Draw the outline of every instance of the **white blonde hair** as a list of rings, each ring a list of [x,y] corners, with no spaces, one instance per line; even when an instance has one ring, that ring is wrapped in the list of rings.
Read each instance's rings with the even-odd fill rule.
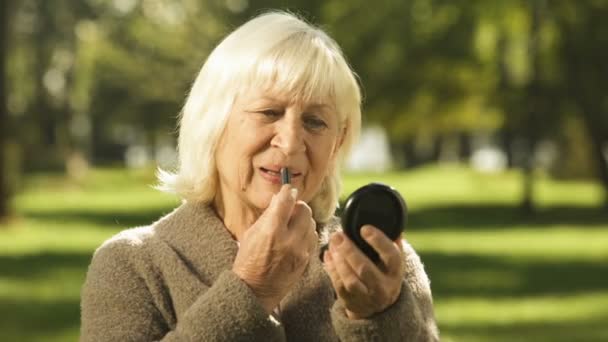
[[[159,189],[177,194],[187,201],[212,203],[218,188],[218,177],[215,156],[216,147],[237,96],[248,89],[261,86],[273,89],[304,101],[314,100],[334,105],[344,136],[338,153],[336,165],[330,167],[330,172],[323,181],[320,189],[310,202],[315,220],[325,222],[333,215],[339,198],[341,187],[339,165],[349,152],[359,133],[361,122],[361,93],[356,79],[336,42],[324,32],[292,14],[283,12],[270,12],[258,16],[247,22],[231,33],[212,51],[193,84],[180,116],[178,148],[178,164],[176,172],[158,171]]]

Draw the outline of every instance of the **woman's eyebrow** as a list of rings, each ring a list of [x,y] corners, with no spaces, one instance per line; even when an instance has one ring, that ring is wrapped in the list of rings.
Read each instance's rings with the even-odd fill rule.
[[[282,105],[286,106],[289,105],[289,100],[280,98],[274,97],[270,95],[263,95],[258,98],[254,103],[258,103],[262,102],[264,104],[270,103],[275,104]],[[325,103],[310,103],[305,105],[301,107],[306,111],[313,111],[317,110],[325,112],[334,108],[330,105]]]
[[[310,111],[317,112],[324,114],[331,112],[333,107],[331,105],[320,103],[315,103],[308,105],[305,107],[305,111],[310,112]]]

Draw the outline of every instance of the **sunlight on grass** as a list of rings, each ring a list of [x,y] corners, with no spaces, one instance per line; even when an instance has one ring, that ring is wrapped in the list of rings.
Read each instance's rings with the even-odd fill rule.
[[[374,181],[388,184],[400,191],[411,209],[417,209],[431,206],[435,207],[447,204],[476,204],[480,203],[491,204],[516,204],[521,199],[522,193],[521,186],[522,182],[520,173],[516,171],[495,174],[481,173],[462,166],[447,165],[436,167],[428,167],[405,173],[393,172],[378,174],[347,174],[343,183],[345,197],[359,187]],[[538,205],[543,206],[566,204],[571,205],[596,205],[601,203],[603,193],[600,185],[587,182],[560,182],[552,180],[540,175],[536,184],[535,198]]]
[[[0,286],[0,296],[14,300],[23,300],[44,301],[53,302],[59,300],[79,300],[80,288],[85,277],[85,273],[81,265],[75,265],[71,267],[64,266],[60,269],[51,267],[47,270],[28,276],[28,282],[24,284],[23,276],[19,277],[13,276],[4,276]]]
[[[428,232],[420,231],[405,234],[406,238],[421,252],[439,252],[447,254],[466,253],[481,256],[497,256],[522,260],[528,259],[565,261],[570,260],[602,261],[608,259],[608,232],[604,229],[585,229],[580,227],[571,226],[565,227],[545,228],[541,229],[513,227],[505,227],[498,229],[491,229],[484,231],[472,231],[464,229],[454,229],[436,230]]]
[[[603,292],[570,296],[542,296],[503,298],[497,299],[493,298],[477,297],[450,298],[437,305],[436,312],[438,318],[444,325],[457,325],[463,327],[483,324],[494,325],[509,325],[515,322],[520,324],[541,321],[548,323],[556,323],[574,320],[585,320],[600,317],[608,317],[608,293]]]
[[[443,327],[452,333],[443,336],[442,341],[564,341],[605,341],[608,336],[608,331],[605,327],[605,321],[608,316],[608,296],[606,292],[572,296],[546,296],[494,299],[469,297],[446,300],[436,305],[437,316]]]
[[[126,227],[118,227],[111,229],[94,225],[68,222],[63,223],[55,222],[48,222],[27,219],[4,231],[0,232],[0,255],[7,255],[28,254],[37,253],[45,251],[72,251],[89,252],[95,248],[104,240],[113,234]]]

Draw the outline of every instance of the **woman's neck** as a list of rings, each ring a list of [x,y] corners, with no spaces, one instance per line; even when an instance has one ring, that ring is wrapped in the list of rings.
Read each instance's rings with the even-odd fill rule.
[[[232,192],[226,191],[223,195],[221,189],[217,194],[213,202],[213,206],[217,214],[223,222],[225,226],[236,241],[240,241],[243,235],[247,229],[256,222],[261,213],[258,209],[242,201],[237,195]]]

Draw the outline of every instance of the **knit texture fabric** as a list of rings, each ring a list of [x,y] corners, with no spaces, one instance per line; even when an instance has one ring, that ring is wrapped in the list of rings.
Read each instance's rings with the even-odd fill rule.
[[[404,243],[406,272],[399,299],[386,310],[367,319],[353,320],[346,317],[343,303],[336,301],[332,285],[318,257],[318,253],[314,253],[302,278],[280,304],[280,315],[279,319],[267,314],[249,287],[231,270],[238,248],[222,222],[210,207],[200,204],[185,203],[150,226],[125,230],[106,241],[95,252],[82,290],[81,307],[81,341],[327,341],[438,341],[438,332],[434,318],[429,281],[418,256],[409,244]],[[325,233],[340,229],[338,220],[318,228]]]

